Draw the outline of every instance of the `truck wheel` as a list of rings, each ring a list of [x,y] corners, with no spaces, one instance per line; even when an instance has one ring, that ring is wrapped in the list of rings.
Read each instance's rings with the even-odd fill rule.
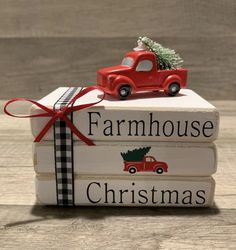
[[[169,85],[167,93],[169,96],[173,96],[177,95],[180,90],[180,86],[179,83],[173,83]]]
[[[125,99],[131,94],[131,87],[129,86],[122,86],[121,88],[120,86],[119,93],[120,99],[124,100]]]
[[[136,168],[134,167],[130,167],[129,169],[129,173],[132,174],[136,173]]]
[[[159,167],[159,168],[156,169],[156,173],[158,174],[162,174],[163,173],[163,169]]]

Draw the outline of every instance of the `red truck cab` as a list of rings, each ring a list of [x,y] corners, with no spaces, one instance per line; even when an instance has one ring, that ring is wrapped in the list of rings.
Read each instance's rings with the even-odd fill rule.
[[[97,85],[103,88],[105,92],[121,99],[126,99],[130,95],[137,92],[154,91],[164,90],[167,95],[174,96],[178,93],[180,89],[186,87],[187,74],[187,70],[182,68],[170,70],[162,70],[158,69],[157,59],[155,53],[145,50],[140,51],[132,51],[127,53],[121,64],[116,66],[105,68],[98,70],[97,75]]]
[[[164,172],[168,172],[168,167],[167,163],[159,161],[155,161],[157,160],[152,156],[145,156],[142,161],[124,161],[124,171],[128,171],[129,173],[133,174],[137,172],[156,172],[157,174],[161,174]]]

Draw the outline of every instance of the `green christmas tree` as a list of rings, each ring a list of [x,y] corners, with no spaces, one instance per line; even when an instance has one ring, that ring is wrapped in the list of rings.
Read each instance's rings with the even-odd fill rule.
[[[173,50],[168,48],[163,47],[162,45],[145,36],[140,36],[142,37],[139,37],[137,42],[140,47],[144,47],[157,55],[157,62],[160,70],[161,69],[175,69],[180,68],[183,62],[182,58]]]
[[[144,148],[140,148],[132,150],[128,150],[127,152],[123,153],[121,153],[121,155],[124,161],[142,161],[145,155],[150,151],[151,147],[142,147]]]

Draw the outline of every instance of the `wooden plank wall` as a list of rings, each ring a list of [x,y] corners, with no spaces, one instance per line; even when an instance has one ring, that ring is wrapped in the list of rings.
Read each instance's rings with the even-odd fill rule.
[[[121,1],[105,0],[101,1],[63,0],[17,0],[0,0],[0,99],[6,99],[14,97],[22,97],[39,98],[59,86],[70,86],[74,85],[83,86],[94,84],[96,80],[96,70],[102,67],[118,64],[122,58],[124,53],[133,48],[139,35],[147,35],[168,47],[174,48],[185,59],[185,65],[189,70],[189,87],[195,90],[206,98],[211,99],[236,100],[235,70],[236,46],[235,32],[236,20],[236,2],[232,0],[210,0],[206,1],[188,0],[173,0]]]

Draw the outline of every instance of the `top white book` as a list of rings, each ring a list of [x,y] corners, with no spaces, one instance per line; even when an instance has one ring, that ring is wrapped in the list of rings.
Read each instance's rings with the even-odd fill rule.
[[[174,97],[166,97],[163,92],[155,93],[144,93],[134,96],[127,100],[119,100],[107,95],[105,99],[99,103],[89,108],[80,111],[76,111],[71,114],[73,123],[82,134],[94,141],[158,141],[212,142],[217,138],[219,126],[219,114],[214,106],[190,89],[181,89],[180,93]],[[81,91],[81,87],[76,88],[60,87],[38,102],[52,109],[56,107],[61,98],[70,92],[70,97]],[[31,119],[32,134],[36,137],[50,119],[49,117],[37,117]],[[101,96],[101,91],[95,90],[77,100],[74,104],[74,106],[97,101]],[[54,140],[53,127],[44,135],[43,140]],[[43,113],[41,109],[34,105],[31,107],[31,114],[36,114]],[[75,135],[73,140],[79,140]]]

